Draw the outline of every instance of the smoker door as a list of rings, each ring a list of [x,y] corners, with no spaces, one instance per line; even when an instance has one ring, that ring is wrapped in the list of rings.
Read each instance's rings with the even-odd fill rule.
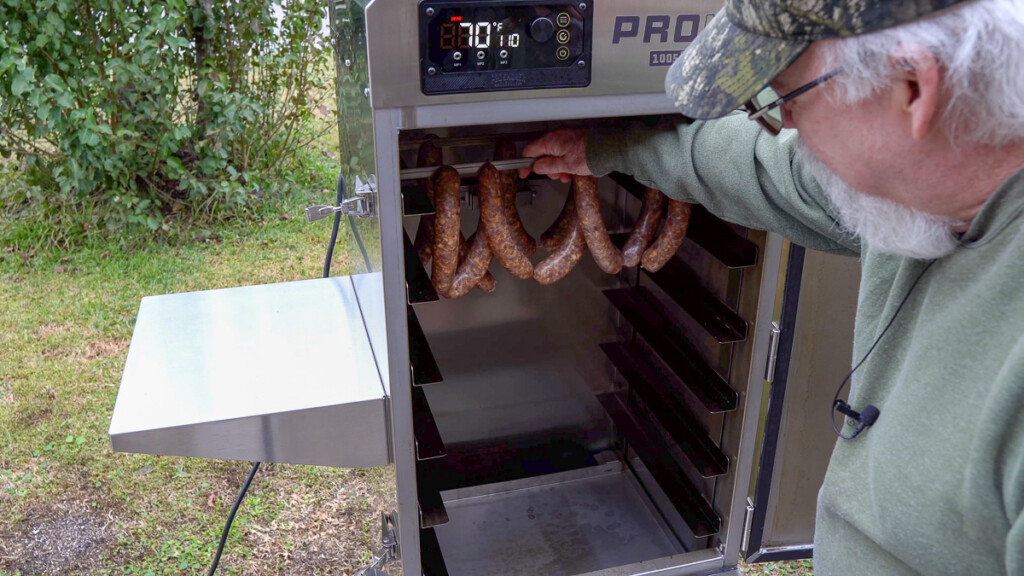
[[[381,312],[382,308],[366,300],[367,290],[357,293],[360,284],[373,283],[372,275],[341,277],[147,297],[141,302],[109,430],[112,446],[115,451],[363,468],[389,463],[386,396],[368,330],[374,319],[363,315]]]
[[[832,255],[791,244],[783,296],[776,315],[780,330],[774,373],[766,376],[767,411],[763,418],[763,436],[753,493],[748,502],[748,515],[743,546],[745,560],[750,563],[808,558],[812,556],[816,500],[836,438],[829,422],[832,399],[836,389],[851,367],[854,322],[861,262],[855,258]]]

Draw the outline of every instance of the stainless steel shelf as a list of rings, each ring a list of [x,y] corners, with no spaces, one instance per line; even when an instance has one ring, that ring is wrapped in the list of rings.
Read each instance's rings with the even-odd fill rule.
[[[564,576],[587,574],[679,554],[686,551],[659,514],[635,477],[620,461],[579,470],[488,485],[441,492],[452,522],[434,528],[448,569],[457,574],[499,576],[527,575]],[[617,574],[634,574],[640,571],[621,571]]]
[[[606,290],[604,294],[613,305],[654,350],[709,412],[725,412],[737,409],[738,396],[725,379],[706,363],[700,355],[671,324],[666,314],[659,310],[659,305],[644,287]]]
[[[686,476],[677,463],[668,456],[669,451],[657,435],[631,414],[622,393],[607,393],[598,396],[602,404],[613,420],[630,442],[630,446],[637,452],[658,484],[696,537],[703,537],[715,534],[720,530],[721,520],[701,494],[699,490]]]
[[[667,431],[684,455],[703,477],[719,476],[728,472],[728,459],[686,407],[679,391],[673,389],[673,383],[662,378],[632,345],[627,343],[607,343],[600,346],[633,391],[654,415],[663,429]]]

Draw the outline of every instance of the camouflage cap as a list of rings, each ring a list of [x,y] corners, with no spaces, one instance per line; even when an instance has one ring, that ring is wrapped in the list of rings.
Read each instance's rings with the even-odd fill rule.
[[[666,78],[666,91],[685,116],[703,119],[721,117],[750,99],[793,62],[814,40],[867,33],[909,22],[964,1],[957,0],[726,0],[726,5],[671,67]]]

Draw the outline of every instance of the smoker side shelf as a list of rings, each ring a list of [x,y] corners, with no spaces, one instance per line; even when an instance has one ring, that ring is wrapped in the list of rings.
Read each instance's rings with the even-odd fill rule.
[[[664,361],[708,411],[713,413],[730,411],[737,408],[738,395],[720,375],[703,360],[698,353],[675,329],[647,289],[640,287],[605,290],[604,294],[613,305]]]
[[[440,494],[440,489],[427,470],[421,462],[417,462],[416,470],[420,528],[425,529],[444,524],[449,522],[449,517]]]
[[[627,343],[604,343],[601,348],[640,399],[645,404],[676,443],[682,452],[704,478],[725,474],[728,469],[728,460],[726,456],[699,425],[670,383],[660,376],[633,346]]]
[[[413,420],[415,441],[416,456],[418,460],[425,460],[442,457],[447,453],[440,435],[423,389],[419,387],[412,387]]]
[[[713,257],[729,268],[742,268],[756,265],[758,252],[756,244],[738,234],[723,222],[709,213],[701,206],[694,203],[686,238],[699,246]],[[646,190],[645,186],[626,174],[614,172],[608,175],[613,181],[636,198],[642,200]]]
[[[644,425],[634,418],[627,407],[623,392],[613,392],[598,395],[598,399],[620,430],[630,442],[630,446],[634,449],[695,536],[699,538],[717,534],[721,525],[721,520],[700,492],[688,478],[677,463],[671,460],[667,448],[654,432],[645,429]]]
[[[404,233],[404,249],[405,273],[408,304],[414,304],[437,301],[439,297],[432,284],[429,276],[420,261],[412,242],[407,233]]]
[[[427,339],[411,305],[407,310],[408,340],[410,362],[412,369],[413,386],[420,386],[442,382],[443,378],[438,366],[429,346]]]
[[[717,341],[723,344],[744,341],[747,335],[747,323],[730,308],[700,284],[695,273],[678,258],[672,258],[661,270],[653,273],[643,268],[644,273],[649,277],[681,306],[684,311],[700,325]],[[621,249],[629,238],[628,233],[610,235],[613,242]]]
[[[448,576],[448,573],[439,542],[433,528],[420,529],[420,551],[423,576]]]

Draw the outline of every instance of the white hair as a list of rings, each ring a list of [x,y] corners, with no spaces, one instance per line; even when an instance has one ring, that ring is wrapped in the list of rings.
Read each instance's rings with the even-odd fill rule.
[[[929,214],[885,198],[872,196],[857,190],[842,180],[810,152],[801,139],[796,140],[796,152],[798,159],[810,172],[822,187],[843,229],[871,248],[883,253],[907,256],[918,259],[937,259],[952,253],[960,243],[951,231],[959,222],[940,216]]]
[[[844,71],[832,80],[838,98],[850,105],[861,101],[888,85],[898,72],[891,58],[924,49],[935,57],[942,70],[948,103],[942,114],[942,121],[947,133],[954,142],[1001,145],[1024,140],[1024,0],[974,0],[911,23],[864,35],[848,37],[828,43],[825,53],[829,71],[843,65]]]

